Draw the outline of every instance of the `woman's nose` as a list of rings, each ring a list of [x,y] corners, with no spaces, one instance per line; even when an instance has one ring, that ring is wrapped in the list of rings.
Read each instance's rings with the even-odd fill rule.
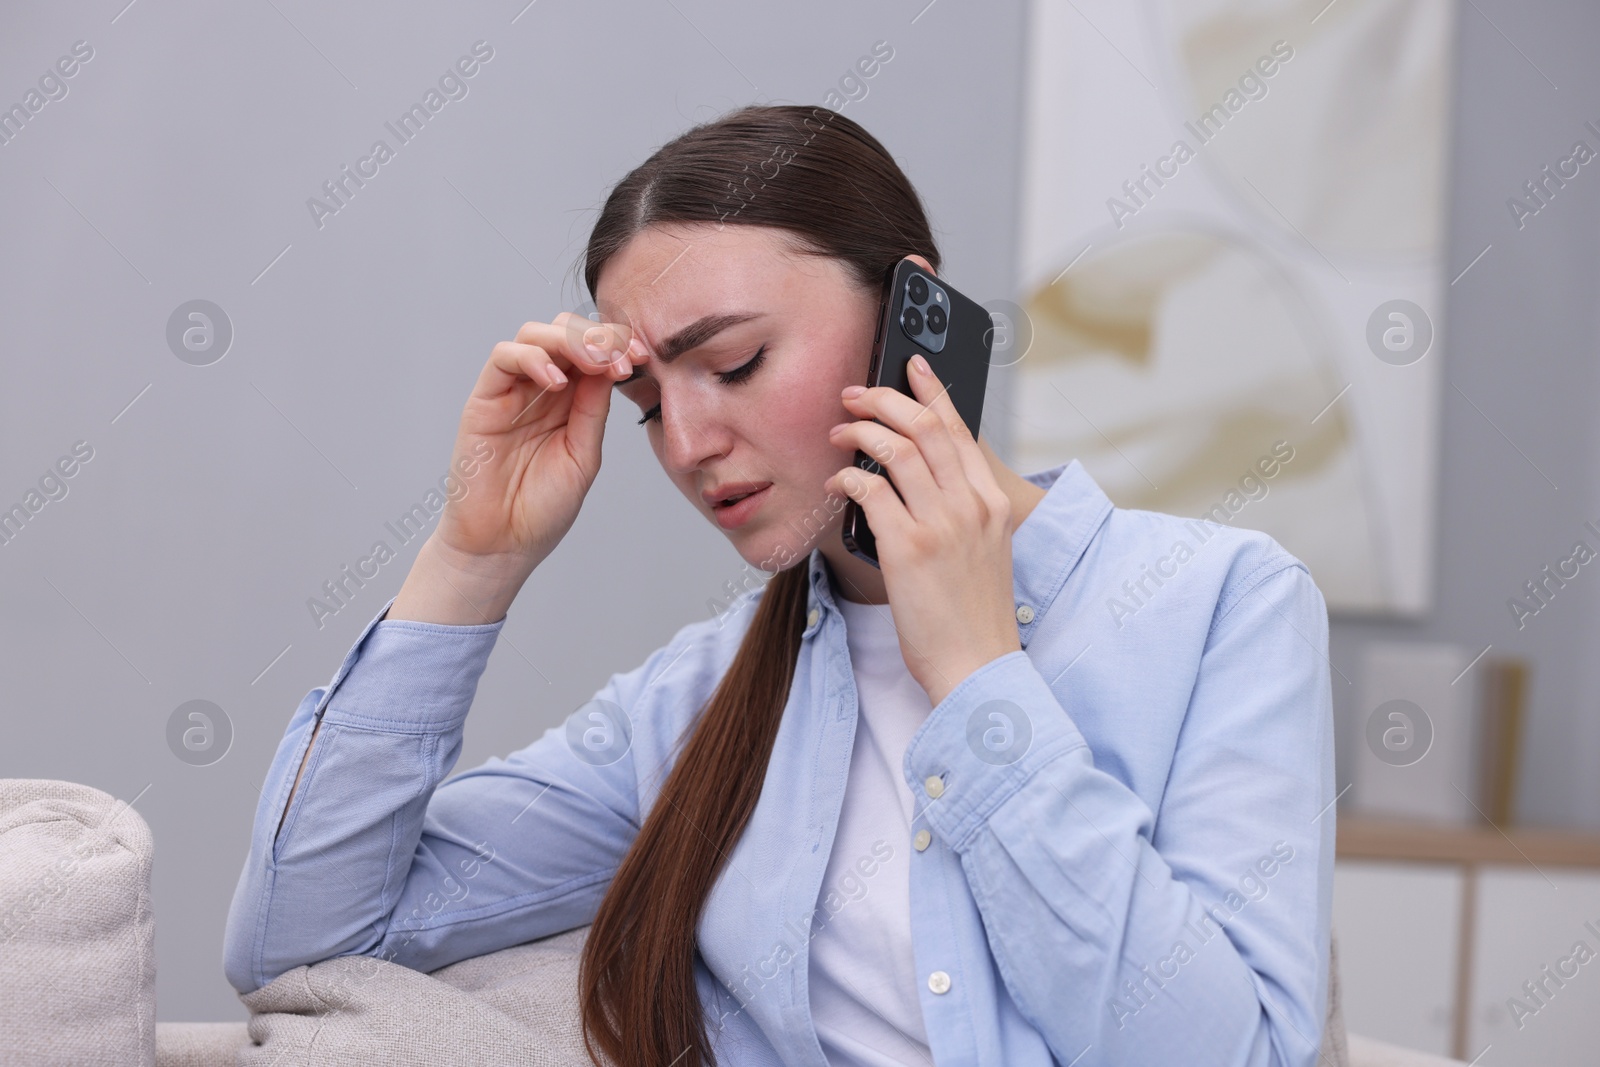
[[[704,466],[706,461],[727,454],[727,430],[717,415],[681,398],[674,398],[676,402],[663,401],[660,415],[663,438],[663,461],[671,473],[686,474]]]

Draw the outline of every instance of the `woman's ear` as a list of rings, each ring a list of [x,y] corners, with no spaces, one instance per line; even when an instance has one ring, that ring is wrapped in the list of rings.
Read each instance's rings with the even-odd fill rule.
[[[931,265],[928,260],[919,254],[911,254],[906,257],[914,262],[924,270],[936,277],[937,273]]]

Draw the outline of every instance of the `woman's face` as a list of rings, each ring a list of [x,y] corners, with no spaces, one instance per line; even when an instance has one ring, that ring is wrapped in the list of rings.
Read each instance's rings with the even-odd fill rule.
[[[829,443],[830,427],[854,418],[842,404],[841,389],[866,380],[878,310],[878,294],[861,290],[836,258],[795,253],[789,233],[771,227],[704,223],[647,227],[605,265],[595,291],[601,320],[629,324],[649,356],[617,390],[649,418],[643,428],[664,470],[694,507],[725,534],[748,564],[770,572],[806,557],[812,548],[836,540],[845,498],[825,492],[823,481],[853,460],[854,450]],[[742,508],[726,510],[703,497],[730,487],[766,487]]]

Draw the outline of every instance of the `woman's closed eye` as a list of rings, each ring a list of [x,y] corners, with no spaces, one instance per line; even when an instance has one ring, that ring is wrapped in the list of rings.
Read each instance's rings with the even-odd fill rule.
[[[732,385],[746,381],[765,362],[765,347],[764,343],[751,359],[742,365],[727,372],[721,372],[716,375],[720,383]],[[645,412],[638,422],[641,426],[650,421],[660,421],[660,404],[658,403]]]

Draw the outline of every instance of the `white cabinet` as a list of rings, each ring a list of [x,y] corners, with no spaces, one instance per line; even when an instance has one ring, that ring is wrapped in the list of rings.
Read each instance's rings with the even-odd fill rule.
[[[1340,858],[1335,867],[1333,917],[1339,948],[1343,1002],[1348,1030],[1370,1038],[1471,1061],[1478,1067],[1554,1067],[1600,1063],[1600,870],[1540,864],[1415,862]],[[1467,1005],[1462,1047],[1456,1047],[1458,997]]]
[[[1471,1057],[1487,1049],[1479,1062],[1484,1067],[1543,1067],[1553,1065],[1600,1063],[1600,900],[1600,873],[1552,867],[1524,867],[1484,867],[1478,877],[1468,1048]]]
[[[1333,921],[1339,947],[1343,1011],[1349,1031],[1417,1050],[1448,1056],[1451,1051],[1457,979],[1457,943],[1459,939],[1464,878],[1459,868],[1434,864],[1340,861],[1335,865]]]

